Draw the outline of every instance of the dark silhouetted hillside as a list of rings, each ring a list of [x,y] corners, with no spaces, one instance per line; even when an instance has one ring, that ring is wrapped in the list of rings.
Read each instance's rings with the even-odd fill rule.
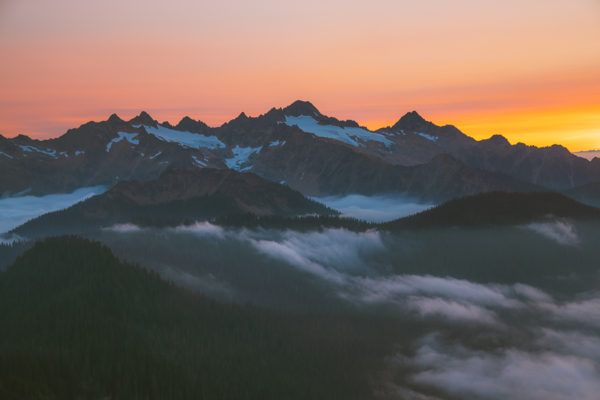
[[[313,317],[298,315],[281,315],[248,307],[219,304],[177,288],[161,280],[154,274],[117,260],[108,249],[96,243],[74,237],[50,238],[37,244],[0,276],[0,399],[185,399],[364,399],[370,397],[366,371],[373,367],[371,355],[377,354],[377,345],[361,346],[368,323],[333,317]]]
[[[547,192],[518,193],[496,192],[491,192],[453,200],[431,209],[412,216],[397,220],[383,225],[386,229],[418,228],[423,227],[505,225],[526,223],[549,218],[596,219],[600,218],[600,210],[580,203],[559,193]]]

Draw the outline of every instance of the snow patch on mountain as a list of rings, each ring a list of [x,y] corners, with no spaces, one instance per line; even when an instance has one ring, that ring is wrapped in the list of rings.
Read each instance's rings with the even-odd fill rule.
[[[381,134],[373,132],[363,128],[355,127],[341,127],[333,125],[322,125],[312,117],[308,116],[286,116],[284,122],[287,126],[296,126],[303,131],[312,134],[316,136],[340,141],[351,145],[358,148],[362,142],[372,141],[381,143],[388,147],[394,143]]]
[[[436,142],[439,138],[438,136],[432,135],[425,133],[421,132],[417,132],[416,134],[430,141]]]
[[[198,149],[203,148],[214,149],[227,147],[226,145],[214,136],[208,136],[201,134],[185,131],[181,131],[173,129],[158,124],[155,126],[150,126],[144,125],[145,130],[150,134],[162,141],[176,143],[183,147]]]
[[[250,170],[252,166],[244,166],[248,161],[250,157],[254,154],[258,154],[262,150],[262,146],[256,147],[241,147],[236,145],[232,150],[233,155],[231,158],[225,159],[225,163],[228,168],[236,170],[243,172]]]
[[[124,140],[128,141],[129,143],[133,145],[137,145],[139,144],[139,140],[135,138],[139,135],[137,133],[123,132],[118,132],[116,137],[111,140],[106,146],[106,152],[110,152],[113,145],[114,144],[118,143]]]
[[[30,153],[39,153],[53,158],[57,158],[57,154],[56,150],[50,149],[42,149],[34,146],[26,145],[21,145],[19,146],[23,152]]]
[[[196,166],[203,168],[207,166],[207,164],[205,161],[201,160],[197,157],[194,155],[192,155],[192,159]]]
[[[277,140],[270,142],[268,146],[271,147],[277,147],[282,146],[287,142],[284,140]]]
[[[10,159],[12,159],[14,158],[10,155],[4,152],[0,151],[0,155],[4,156]]]

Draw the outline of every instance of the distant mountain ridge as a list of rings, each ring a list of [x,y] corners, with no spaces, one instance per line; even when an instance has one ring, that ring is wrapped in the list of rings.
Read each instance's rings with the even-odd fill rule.
[[[580,151],[573,153],[576,155],[591,161],[595,158],[600,158],[600,149],[595,149],[597,150],[592,150]]]
[[[600,159],[589,161],[571,154],[561,146],[541,148],[520,144],[512,145],[499,135],[478,142],[451,125],[438,126],[412,111],[403,116],[393,126],[372,131],[351,120],[344,121],[324,115],[309,101],[297,101],[284,108],[274,108],[256,118],[242,114],[217,128],[185,116],[175,125],[160,123],[144,111],[127,122],[113,113],[106,121],[86,123],[55,139],[35,140],[22,136],[9,139],[0,136],[0,170],[8,172],[0,174],[0,195],[9,196],[19,193],[40,194],[69,191],[81,186],[104,185],[111,186],[121,181],[154,179],[169,167],[230,169],[244,172],[249,171],[274,182],[283,183],[307,195],[366,194],[396,192],[431,201],[439,202],[462,196],[494,190],[525,191],[548,189],[566,190],[593,182],[600,182]]]

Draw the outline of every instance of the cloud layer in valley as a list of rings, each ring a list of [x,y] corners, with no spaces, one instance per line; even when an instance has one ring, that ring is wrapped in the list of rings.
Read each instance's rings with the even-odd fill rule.
[[[103,193],[106,189],[102,186],[80,188],[71,193],[57,194],[53,194],[42,196],[27,196],[11,197],[0,199],[0,234],[7,232],[32,219],[47,213],[67,208],[90,197]]]
[[[436,388],[459,398],[500,400],[504,399],[525,400],[565,400],[572,399],[595,400],[600,392],[600,371],[597,356],[600,350],[600,343],[596,337],[553,331],[543,331],[539,340],[531,345],[539,349],[527,350],[511,347],[495,351],[486,351],[465,347],[454,342],[445,342],[432,335],[421,341],[413,357],[407,361],[416,371],[411,377],[411,382]]]
[[[600,327],[600,294],[596,291],[576,291],[560,296],[533,286],[516,282],[508,283],[480,282],[451,276],[423,273],[398,273],[384,255],[400,246],[413,247],[413,242],[404,243],[405,239],[374,230],[355,232],[343,229],[324,229],[312,231],[257,229],[229,229],[204,222],[187,226],[159,229],[142,229],[130,225],[113,227],[115,233],[126,235],[157,233],[161,239],[170,234],[176,243],[209,243],[212,247],[236,242],[237,249],[244,248],[244,257],[258,257],[244,261],[244,269],[256,265],[267,265],[280,271],[287,268],[295,274],[277,276],[294,280],[296,286],[300,285],[297,274],[303,274],[339,301],[360,311],[375,312],[383,311],[386,315],[410,321],[411,327],[426,327],[425,331],[400,342],[400,350],[388,357],[388,382],[382,384],[407,398],[422,399],[468,398],[493,400],[509,398],[517,400],[532,399],[595,399],[600,389],[600,341],[597,334]],[[184,271],[170,272],[172,280],[203,291],[216,282],[215,288],[235,297],[236,285],[219,277],[208,279],[205,271],[196,275]],[[556,223],[526,228],[559,244],[561,249],[578,250],[579,237],[572,226]],[[270,278],[270,285],[282,284]],[[270,275],[266,269],[260,272]]]
[[[574,226],[568,222],[562,221],[555,221],[553,222],[547,222],[533,223],[526,226],[526,228],[562,245],[571,246],[579,245],[580,239]]]
[[[588,319],[584,323],[600,323],[600,317],[594,318],[595,297],[563,302],[556,302],[552,296],[537,288],[520,283],[508,284],[484,284],[448,276],[437,276],[425,274],[394,274],[384,255],[390,251],[390,246],[398,247],[398,242],[390,242],[384,233],[374,230],[355,232],[344,229],[327,229],[303,232],[289,230],[247,229],[227,229],[204,221],[193,225],[162,229],[157,231],[174,235],[190,235],[200,240],[206,239],[242,243],[261,255],[282,263],[323,283],[330,285],[330,291],[343,300],[361,307],[380,306],[392,307],[401,312],[426,318],[443,319],[450,322],[457,321],[488,325],[502,323],[499,313],[509,310],[514,313],[543,312],[548,318],[572,321]],[[124,233],[135,233],[153,231],[127,224],[112,227],[113,232]],[[383,265],[378,265],[380,257]]]
[[[400,218],[420,212],[432,207],[433,204],[420,203],[404,196],[396,195],[381,195],[367,196],[356,194],[342,196],[334,196],[315,198],[315,200],[341,212],[345,216],[351,217],[371,222],[385,222]]]

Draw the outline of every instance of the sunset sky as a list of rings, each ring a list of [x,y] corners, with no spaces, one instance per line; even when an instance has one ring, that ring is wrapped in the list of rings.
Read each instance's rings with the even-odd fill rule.
[[[313,102],[323,113],[344,119],[351,118],[373,129],[391,124],[407,111],[415,110],[438,124],[452,123],[468,134],[481,139],[500,132],[513,142],[541,145],[560,143],[574,151],[600,148],[600,0],[372,0],[368,1],[336,0],[251,0],[89,1],[75,0],[0,0],[0,133],[9,136],[22,133],[41,138],[56,136],[86,121],[106,119],[113,111],[126,118],[145,110],[160,120],[178,121],[184,114],[216,126],[244,111],[253,116],[302,98]]]

